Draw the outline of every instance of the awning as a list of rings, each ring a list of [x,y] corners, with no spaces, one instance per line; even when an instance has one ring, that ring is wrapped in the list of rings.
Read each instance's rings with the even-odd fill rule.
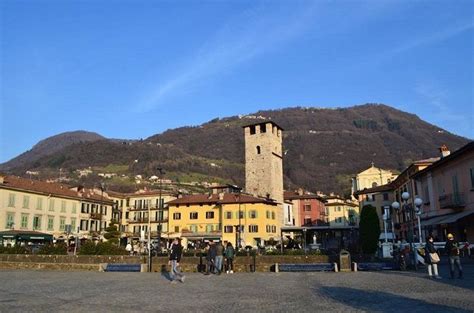
[[[465,211],[453,214],[445,215],[441,216],[437,216],[421,222],[422,227],[427,226],[445,224],[450,224],[458,221],[458,220],[468,216],[474,214],[474,210],[467,210]]]
[[[439,224],[448,224],[456,222],[460,219],[461,219],[468,216],[472,214],[474,214],[474,210],[467,210],[469,211],[465,211],[454,214],[449,216],[442,220],[441,220]]]

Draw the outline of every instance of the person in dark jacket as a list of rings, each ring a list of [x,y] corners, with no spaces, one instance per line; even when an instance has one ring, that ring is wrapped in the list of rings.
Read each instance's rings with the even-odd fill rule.
[[[224,251],[225,249],[223,246],[221,241],[219,240],[217,244],[215,246],[216,251],[215,262],[215,273],[220,275],[222,271],[224,255]]]
[[[455,275],[455,264],[458,270],[458,277],[461,279],[463,276],[463,271],[460,260],[460,248],[459,243],[455,240],[453,235],[451,233],[447,235],[448,240],[446,242],[444,250],[445,250],[449,258],[450,270],[450,275],[451,279],[454,279]]]
[[[179,238],[176,238],[173,242],[170,248],[170,253],[169,262],[171,266],[171,272],[170,274],[171,282],[175,282],[177,280],[184,282],[185,277],[178,267],[179,267],[179,263],[181,260],[183,249],[181,242]]]
[[[212,241],[210,241],[209,246],[209,248],[207,252],[207,257],[206,257],[208,265],[206,271],[206,275],[209,275],[210,272],[213,273],[215,269],[215,260],[217,253],[216,247],[214,242]]]
[[[229,274],[229,273],[233,273],[233,261],[235,253],[235,251],[233,247],[231,242],[228,242],[224,253],[226,260],[227,265],[227,269],[226,273]]]
[[[429,278],[433,278],[441,279],[441,278],[438,274],[438,270],[437,263],[439,262],[434,262],[431,257],[430,254],[439,254],[434,246],[434,240],[432,236],[431,235],[426,238],[425,253],[425,263],[427,267]]]

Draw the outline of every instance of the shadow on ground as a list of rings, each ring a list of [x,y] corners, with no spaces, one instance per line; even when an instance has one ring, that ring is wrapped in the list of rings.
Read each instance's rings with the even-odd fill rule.
[[[343,287],[321,287],[321,291],[328,297],[335,301],[351,307],[357,310],[363,310],[373,312],[401,312],[405,311],[416,312],[428,312],[432,313],[437,312],[473,312],[456,307],[435,304],[420,300],[378,291],[367,291],[358,289]]]

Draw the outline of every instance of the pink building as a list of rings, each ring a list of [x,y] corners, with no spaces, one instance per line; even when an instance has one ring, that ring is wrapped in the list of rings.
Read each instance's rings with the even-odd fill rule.
[[[302,190],[296,191],[298,192],[287,191],[284,193],[284,197],[285,201],[290,201],[293,205],[294,214],[293,215],[295,220],[293,225],[298,227],[303,226],[327,226],[329,222],[327,217],[324,203],[321,197],[315,194],[304,193]]]
[[[458,241],[465,241],[474,242],[474,142],[471,142],[451,154],[445,146],[441,148],[443,156],[440,160],[413,175],[412,178],[415,182],[415,192],[423,201],[421,217],[422,234],[425,236],[431,233],[438,241],[445,241],[447,233],[453,233]]]

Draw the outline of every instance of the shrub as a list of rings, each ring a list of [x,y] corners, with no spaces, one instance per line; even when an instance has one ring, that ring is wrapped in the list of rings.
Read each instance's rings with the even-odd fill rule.
[[[52,244],[47,244],[43,246],[38,250],[37,254],[46,255],[66,255],[67,253],[67,247],[65,243],[59,243],[54,245]]]
[[[101,242],[96,244],[91,241],[87,241],[86,243],[82,244],[78,252],[79,255],[128,255],[129,253],[122,247],[116,245],[109,242]]]
[[[0,254],[28,254],[28,252],[26,248],[25,247],[16,245],[17,246],[10,247],[0,246]]]

